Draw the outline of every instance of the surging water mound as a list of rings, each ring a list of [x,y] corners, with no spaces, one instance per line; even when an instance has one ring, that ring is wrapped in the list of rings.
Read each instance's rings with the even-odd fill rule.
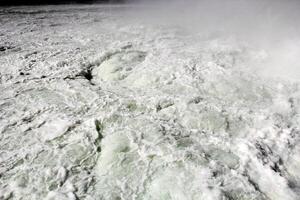
[[[107,82],[119,81],[125,79],[134,69],[134,68],[145,60],[146,54],[145,52],[137,51],[121,51],[107,56],[101,64],[93,69],[93,77],[95,77],[95,81],[109,81]]]

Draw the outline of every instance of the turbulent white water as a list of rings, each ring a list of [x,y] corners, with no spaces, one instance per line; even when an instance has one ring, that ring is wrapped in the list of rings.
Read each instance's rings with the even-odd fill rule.
[[[152,19],[150,23],[144,13],[142,20],[131,14],[131,6],[68,6],[62,7],[48,6],[44,7],[4,8],[0,10],[0,92],[0,199],[57,200],[72,199],[135,200],[251,200],[255,199],[292,200],[300,199],[300,158],[299,131],[300,91],[296,67],[299,62],[295,59],[299,49],[296,42],[286,42],[282,48],[261,48],[246,40],[218,33],[204,34],[173,23],[165,23],[163,19]],[[286,79],[292,75],[294,80]]]

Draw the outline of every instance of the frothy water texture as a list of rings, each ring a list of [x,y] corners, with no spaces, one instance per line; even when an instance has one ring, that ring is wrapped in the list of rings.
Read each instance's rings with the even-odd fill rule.
[[[300,147],[299,142],[300,108],[299,61],[300,55],[299,24],[299,3],[295,1],[241,1],[162,1],[120,5],[82,5],[19,7],[0,8],[0,172],[0,199],[39,200],[252,200],[300,200]]]

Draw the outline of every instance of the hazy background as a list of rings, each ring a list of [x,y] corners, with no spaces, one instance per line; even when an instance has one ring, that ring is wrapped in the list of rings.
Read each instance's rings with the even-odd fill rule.
[[[300,1],[296,0],[185,0],[187,1],[179,0],[167,0],[163,1],[138,1],[142,3],[155,6],[151,11],[141,11],[139,12],[150,19],[155,20],[161,23],[174,24],[182,27],[192,34],[198,34],[209,37],[215,37],[232,38],[232,40],[246,45],[259,51],[258,56],[260,58],[258,62],[248,63],[253,69],[260,72],[264,75],[269,76],[290,78],[298,80],[300,76]]]
[[[259,70],[263,70],[265,74],[285,75],[295,78],[300,78],[300,66],[299,62],[300,54],[300,0],[1,0],[0,5],[24,5],[71,4],[89,4],[93,5],[110,3],[134,6],[128,12],[122,12],[122,15],[129,15],[134,18],[147,20],[147,22],[178,26],[187,31],[187,34],[200,34],[208,36],[231,37],[235,40],[240,42],[244,42],[253,47],[261,49],[261,56],[265,61],[258,63],[253,63],[253,67]]]

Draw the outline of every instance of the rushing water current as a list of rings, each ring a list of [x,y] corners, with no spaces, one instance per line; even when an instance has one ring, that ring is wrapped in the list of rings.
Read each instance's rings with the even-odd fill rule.
[[[300,86],[297,81],[280,76],[285,62],[295,66],[298,46],[287,42],[274,52],[254,45],[245,40],[218,32],[203,34],[182,26],[156,19],[148,20],[144,13],[139,19],[128,11],[128,6],[46,6],[42,7],[0,8],[0,188],[0,200],[39,200],[208,200],[300,200],[300,147],[299,143],[300,109]],[[284,59],[278,60],[278,55],[284,55]],[[271,65],[282,67],[272,70]]]

